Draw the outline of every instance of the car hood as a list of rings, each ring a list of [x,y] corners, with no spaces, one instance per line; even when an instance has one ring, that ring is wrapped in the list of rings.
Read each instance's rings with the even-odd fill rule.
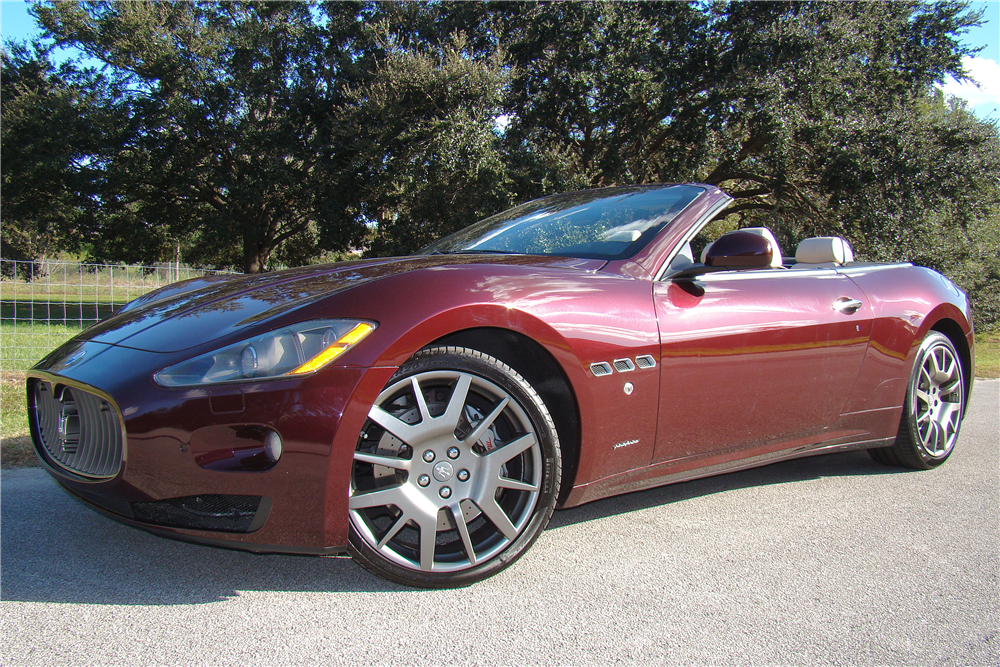
[[[137,299],[116,314],[84,331],[77,339],[155,352],[174,352],[190,348],[265,322],[349,289],[405,272],[437,267],[465,264],[486,264],[554,267],[583,271],[598,271],[606,262],[599,260],[513,255],[466,255],[437,255],[353,261],[329,265],[303,267],[270,273],[240,276],[211,276],[173,284]]]

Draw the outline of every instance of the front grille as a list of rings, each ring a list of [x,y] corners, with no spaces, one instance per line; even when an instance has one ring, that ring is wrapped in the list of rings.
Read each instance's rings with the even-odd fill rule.
[[[197,495],[152,502],[139,502],[131,504],[134,517],[137,521],[162,526],[228,532],[249,532],[262,501],[262,496],[220,495]]]
[[[91,478],[112,478],[120,471],[123,459],[124,435],[118,412],[108,400],[79,388],[34,379],[31,392],[33,403],[32,414],[41,446],[50,461],[71,472]]]

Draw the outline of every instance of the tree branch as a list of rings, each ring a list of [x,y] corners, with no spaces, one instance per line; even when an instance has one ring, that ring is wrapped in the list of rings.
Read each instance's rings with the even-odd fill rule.
[[[746,202],[735,206],[734,206],[725,210],[723,217],[727,217],[748,210],[765,210],[769,211],[775,208],[772,204],[753,202]]]

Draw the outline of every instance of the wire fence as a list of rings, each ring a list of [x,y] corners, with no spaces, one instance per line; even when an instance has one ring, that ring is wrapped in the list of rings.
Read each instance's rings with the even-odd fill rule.
[[[145,293],[178,281],[222,272],[201,270],[174,264],[151,266],[92,264],[49,260],[29,261],[0,259],[0,371],[24,371],[61,343]]]

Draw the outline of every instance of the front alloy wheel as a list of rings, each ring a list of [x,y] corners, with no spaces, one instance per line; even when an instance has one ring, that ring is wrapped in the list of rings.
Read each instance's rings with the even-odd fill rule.
[[[466,348],[440,347],[419,352],[395,374],[372,407],[355,449],[349,505],[352,554],[362,565],[377,574],[405,584],[428,587],[463,586],[493,574],[514,561],[530,545],[548,522],[558,494],[560,464],[558,438],[548,411],[533,388],[511,368],[489,356]]]

